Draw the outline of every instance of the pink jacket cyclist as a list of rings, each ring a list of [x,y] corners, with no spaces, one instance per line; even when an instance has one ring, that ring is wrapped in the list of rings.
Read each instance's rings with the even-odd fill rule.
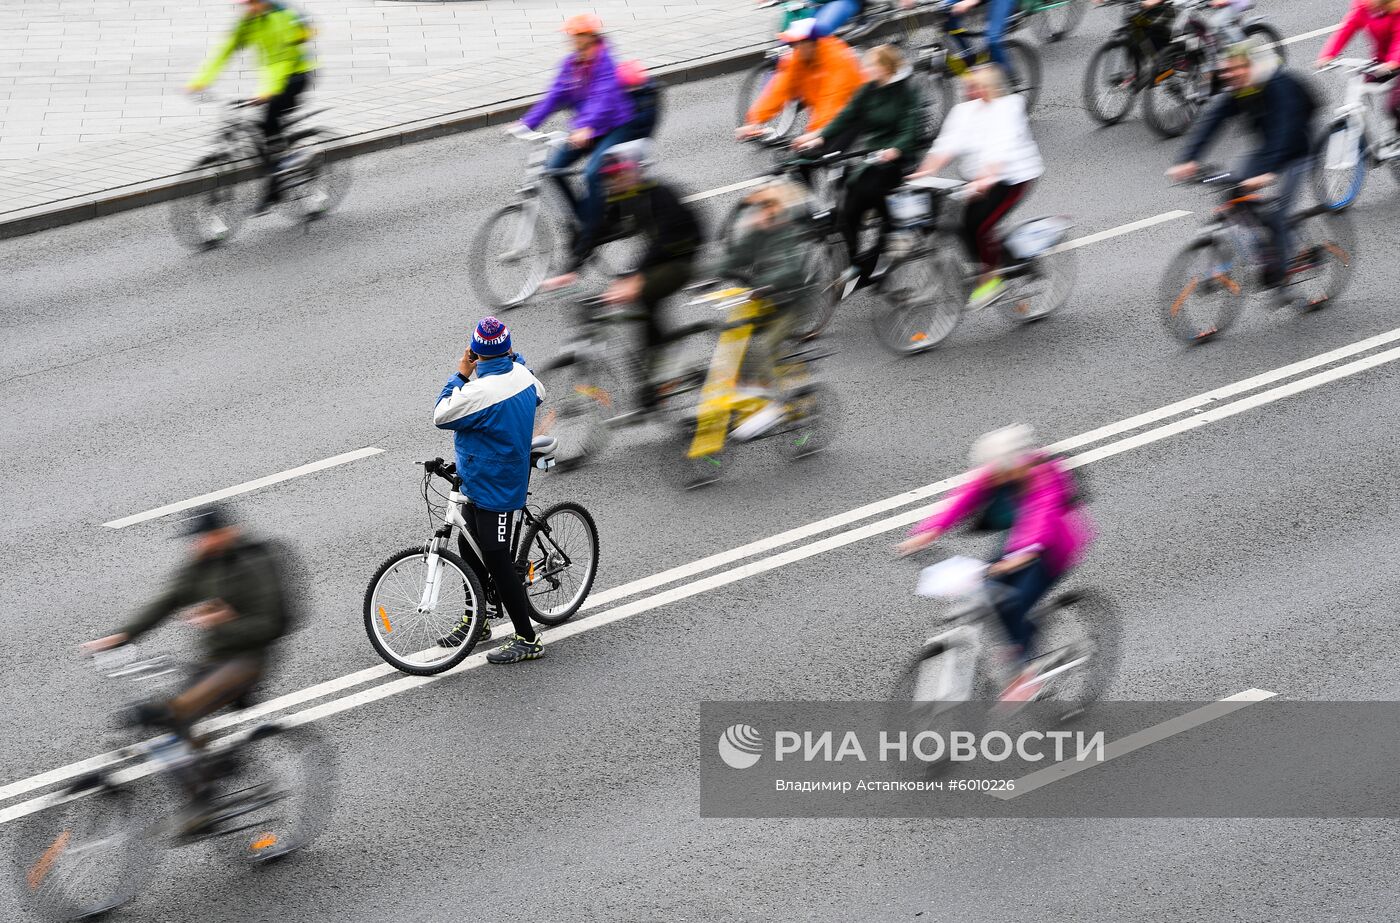
[[[1394,70],[1400,68],[1400,3],[1395,0],[1355,0],[1350,11],[1325,45],[1318,59],[1318,65],[1325,64],[1336,58],[1356,34],[1364,29],[1372,38],[1375,59]]]

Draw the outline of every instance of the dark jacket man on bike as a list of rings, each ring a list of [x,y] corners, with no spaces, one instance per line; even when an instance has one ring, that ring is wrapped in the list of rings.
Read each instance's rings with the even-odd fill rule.
[[[190,518],[187,532],[193,540],[193,556],[177,571],[163,592],[136,615],[120,632],[85,644],[84,651],[95,654],[136,640],[178,610],[190,609],[186,622],[205,631],[205,659],[188,686],[162,706],[147,710],[144,716],[153,723],[166,725],[187,737],[190,726],[225,706],[247,698],[265,673],[272,649],[294,621],[294,601],[288,579],[288,558],[275,544],[250,537],[218,507],[208,507]]]
[[[1260,142],[1247,158],[1241,170],[1241,189],[1253,193],[1273,186],[1274,198],[1259,211],[1274,240],[1266,258],[1265,285],[1273,288],[1284,284],[1293,246],[1290,224],[1295,200],[1311,166],[1314,134],[1313,121],[1318,105],[1310,90],[1295,76],[1280,67],[1274,52],[1257,50],[1248,42],[1231,46],[1224,61],[1222,75],[1226,88],[1200,117],[1185,150],[1183,162],[1169,169],[1168,176],[1177,182],[1188,179],[1198,172],[1197,160],[1227,121],[1239,115],[1247,116],[1251,130]]]
[[[525,506],[530,475],[530,453],[536,409],[545,397],[545,388],[512,350],[510,331],[495,317],[486,317],[476,326],[471,343],[459,362],[457,372],[445,385],[434,408],[433,421],[438,428],[455,431],[456,466],[464,494],[472,500],[467,512],[469,526],[481,551],[480,555],[516,631],[508,644],[487,654],[489,663],[515,663],[542,657],[542,644],[531,621],[529,604],[520,575],[516,572],[511,547],[517,512]],[[464,643],[471,619],[465,616],[462,625],[438,641],[441,646],[457,646]],[[462,555],[469,562],[478,557],[463,542]]]

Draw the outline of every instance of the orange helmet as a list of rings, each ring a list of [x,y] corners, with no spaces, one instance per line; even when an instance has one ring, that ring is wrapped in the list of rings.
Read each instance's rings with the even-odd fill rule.
[[[600,18],[592,13],[580,13],[567,18],[561,30],[570,35],[582,35],[586,34],[597,35],[601,34],[603,30],[603,24]]]

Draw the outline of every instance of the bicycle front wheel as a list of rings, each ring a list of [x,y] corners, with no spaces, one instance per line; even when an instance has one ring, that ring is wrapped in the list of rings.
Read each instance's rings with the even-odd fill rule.
[[[145,824],[136,798],[129,790],[88,779],[65,793],[74,799],[36,813],[22,821],[15,842],[15,869],[20,902],[44,920],[67,921],[95,917],[128,903],[150,879],[158,865],[160,846],[152,825]]]
[[[478,575],[456,554],[446,550],[430,557],[421,546],[397,552],[382,563],[368,585],[363,602],[364,627],[374,648],[387,663],[404,673],[421,676],[440,674],[463,661],[480,638],[486,618],[484,595]],[[435,594],[430,581],[437,583]]]
[[[1047,43],[1057,42],[1071,34],[1083,18],[1088,5],[1087,0],[1041,0],[1030,19],[1033,30],[1040,41]]]
[[[1068,592],[1057,597],[1038,618],[1036,648],[1042,652],[1037,661],[1046,697],[1064,707],[1062,718],[1067,718],[1101,698],[1116,675],[1121,656],[1122,619],[1112,601],[1095,590]]]
[[[273,861],[309,844],[327,826],[334,803],[335,758],[334,751],[316,731],[305,725],[291,727],[269,724],[258,727],[237,744],[210,753],[210,765],[222,770],[214,784],[211,805],[216,833],[223,825],[230,829],[220,839],[239,858],[258,863]]]
[[[875,313],[874,322],[877,338],[884,347],[897,355],[911,355],[929,350],[948,337],[959,322],[966,299],[961,282],[962,268],[945,248],[959,245],[955,240],[938,238],[930,245],[894,264],[881,281],[880,292],[883,304]]]
[[[1337,211],[1347,208],[1356,201],[1364,184],[1368,168],[1367,140],[1363,131],[1353,130],[1347,119],[1338,119],[1331,124],[1324,135],[1314,159],[1312,178],[1315,194],[1319,203],[1330,210]]]
[[[1219,234],[1194,241],[1174,257],[1164,274],[1160,297],[1163,322],[1170,333],[1184,343],[1193,344],[1204,342],[1229,328],[1238,317],[1243,305],[1246,267],[1232,246]]]
[[[1085,71],[1083,94],[1086,109],[1095,120],[1104,125],[1112,125],[1121,122],[1131,109],[1136,93],[1138,73],[1131,47],[1126,40],[1110,40],[1095,51]]]
[[[1051,251],[1036,259],[1022,294],[1008,299],[1003,302],[1011,318],[1018,323],[1028,323],[1042,320],[1062,308],[1067,303],[1076,281],[1078,264],[1076,252],[1072,250]]]
[[[1008,88],[1010,92],[1019,94],[1023,97],[1027,114],[1033,111],[1039,96],[1042,83],[1042,67],[1039,54],[1032,46],[1018,39],[1010,38],[1003,41],[1003,46],[1008,62]]]
[[[306,222],[314,221],[324,217],[340,205],[348,192],[351,174],[348,160],[331,158],[329,144],[335,137],[328,132],[316,129],[299,133],[293,138],[288,152],[283,159],[293,165],[286,180],[287,186],[283,191],[299,220]]]
[[[254,206],[255,183],[239,180],[237,166],[220,155],[210,155],[198,161],[191,171],[211,171],[200,192],[173,200],[170,211],[171,230],[181,244],[194,251],[206,251],[219,246],[235,236]]]
[[[1178,61],[1170,66],[1160,66],[1145,91],[1143,116],[1150,129],[1163,138],[1175,138],[1185,133],[1195,119],[1208,95],[1209,76],[1203,73],[1193,62]]]
[[[541,214],[544,204],[538,198],[508,205],[493,213],[480,228],[470,244],[469,269],[473,290],[486,306],[494,310],[504,310],[517,307],[534,295],[555,263],[555,237],[547,217]]]
[[[563,502],[549,508],[533,522],[523,535],[515,566],[522,576],[533,620],[545,625],[559,625],[571,618],[585,601],[596,576],[599,557],[599,542],[597,528],[590,513],[582,505],[572,502]]]
[[[759,63],[746,74],[740,86],[736,109],[736,127],[747,124],[747,113],[764,92],[776,73],[777,60],[770,58]],[[796,137],[799,122],[800,108],[796,103],[790,102],[782,108],[778,114],[766,124],[772,132],[775,140],[782,140]]]
[[[1287,268],[1287,282],[1304,310],[1314,310],[1329,304],[1344,293],[1351,280],[1356,258],[1355,231],[1349,215],[1318,206],[1301,213],[1293,218],[1294,256]]]
[[[560,441],[555,463],[562,471],[576,468],[602,453],[610,440],[609,421],[620,414],[621,382],[610,366],[604,362],[570,356],[545,366],[540,373],[551,396],[551,405],[545,413],[540,431],[553,436]]]

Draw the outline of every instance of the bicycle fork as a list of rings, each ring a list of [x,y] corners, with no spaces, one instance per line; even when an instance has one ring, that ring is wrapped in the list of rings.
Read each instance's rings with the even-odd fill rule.
[[[447,537],[440,530],[426,549],[427,574],[424,589],[417,610],[420,615],[435,612],[438,603],[443,573],[441,551]]]
[[[515,237],[510,249],[500,257],[503,262],[513,262],[519,259],[528,252],[535,233],[540,211],[540,197],[536,194],[530,194],[522,202],[522,219],[516,230]]]

